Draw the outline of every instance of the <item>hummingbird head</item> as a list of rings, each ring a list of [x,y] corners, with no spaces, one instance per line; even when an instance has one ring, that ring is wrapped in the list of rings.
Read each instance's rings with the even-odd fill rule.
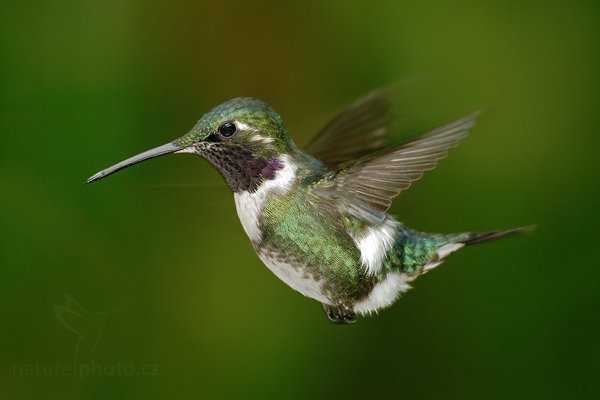
[[[276,172],[285,166],[281,156],[291,153],[295,146],[289,137],[280,116],[268,105],[258,100],[250,98],[236,98],[220,105],[205,114],[188,133],[172,142],[137,155],[97,173],[88,179],[86,183],[95,181],[127,167],[145,160],[169,153],[192,153],[200,155],[213,164],[225,179],[233,192],[249,191],[253,193],[263,181],[274,179]]]

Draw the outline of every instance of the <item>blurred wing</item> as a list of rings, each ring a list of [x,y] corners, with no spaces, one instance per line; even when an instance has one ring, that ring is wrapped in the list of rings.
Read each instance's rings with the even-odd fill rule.
[[[313,139],[304,150],[319,160],[331,169],[338,169],[339,165],[350,160],[355,159],[383,148],[386,144],[386,136],[389,130],[391,119],[391,104],[388,90],[380,89],[360,99],[347,109],[330,121]]]
[[[389,208],[393,199],[415,181],[421,178],[425,171],[435,168],[437,161],[445,157],[449,149],[455,147],[461,139],[467,136],[468,130],[474,126],[478,114],[474,114],[392,147],[364,157],[353,163],[349,163],[316,184],[314,188],[314,193],[321,197],[327,204],[343,208],[354,215],[376,223],[381,222],[385,217],[385,213]]]

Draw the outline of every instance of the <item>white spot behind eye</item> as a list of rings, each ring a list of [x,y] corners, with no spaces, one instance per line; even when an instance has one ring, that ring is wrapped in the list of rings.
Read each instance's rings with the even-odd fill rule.
[[[255,132],[249,139],[254,142],[259,142],[265,144],[269,144],[273,142],[273,138],[266,136],[258,134],[258,129],[252,127],[247,124],[244,123],[239,121],[235,121],[236,125],[240,130],[251,132]]]
[[[263,136],[259,134],[255,134],[250,137],[250,140],[256,142],[260,142],[264,144],[268,144],[273,142],[273,139],[269,137]]]
[[[238,129],[246,131],[255,132],[258,130],[250,126],[249,125],[239,121],[235,121],[235,123]]]

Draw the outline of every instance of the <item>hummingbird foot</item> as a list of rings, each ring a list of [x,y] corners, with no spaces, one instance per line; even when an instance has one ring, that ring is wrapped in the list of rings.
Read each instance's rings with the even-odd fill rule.
[[[328,319],[332,322],[336,324],[348,325],[356,322],[356,315],[354,311],[352,306],[347,306],[343,304],[339,304],[336,306],[329,305],[327,304],[323,304],[323,307],[326,313]]]

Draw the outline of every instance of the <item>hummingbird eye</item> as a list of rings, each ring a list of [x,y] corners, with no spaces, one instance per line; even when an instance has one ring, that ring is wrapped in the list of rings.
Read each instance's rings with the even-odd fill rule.
[[[234,135],[237,129],[235,123],[231,122],[225,122],[218,129],[220,134],[225,137],[230,137]]]

